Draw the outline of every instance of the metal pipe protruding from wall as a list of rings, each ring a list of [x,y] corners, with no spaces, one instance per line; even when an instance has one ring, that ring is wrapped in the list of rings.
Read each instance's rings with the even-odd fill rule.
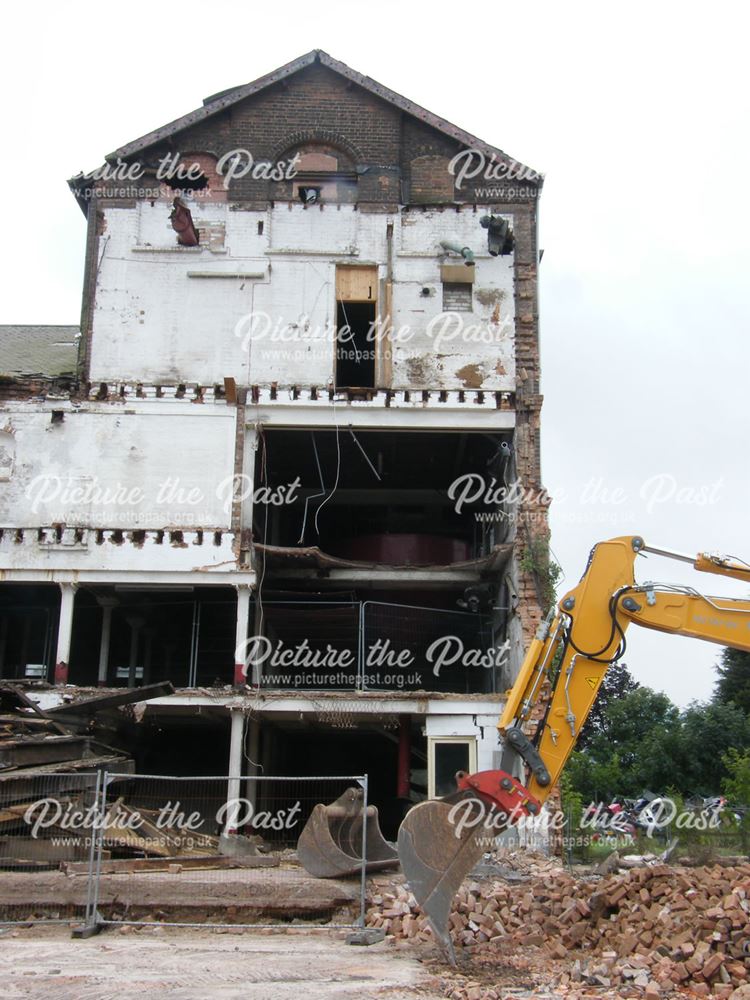
[[[442,240],[439,245],[445,250],[456,253],[463,257],[464,263],[468,266],[473,266],[475,263],[473,251],[469,248],[458,243]]]

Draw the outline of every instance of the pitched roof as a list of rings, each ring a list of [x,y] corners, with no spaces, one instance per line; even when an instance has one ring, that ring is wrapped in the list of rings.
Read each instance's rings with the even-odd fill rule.
[[[0,376],[25,376],[38,375],[51,377],[72,374],[76,371],[80,333],[78,326],[58,325],[0,325]]]
[[[515,160],[503,151],[487,143],[418,105],[367,76],[362,75],[320,49],[315,49],[250,83],[221,92],[205,99],[203,106],[123,146],[106,156],[106,160],[127,159],[189,127],[193,126],[317,62],[408,114],[441,132],[464,146],[478,150],[519,171],[527,178],[537,176],[541,184],[542,176]]]

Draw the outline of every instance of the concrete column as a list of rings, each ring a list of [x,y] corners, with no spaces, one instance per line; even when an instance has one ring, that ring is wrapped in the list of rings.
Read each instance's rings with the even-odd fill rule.
[[[252,678],[246,676],[246,642],[248,634],[250,603],[250,588],[246,585],[239,585],[236,587],[237,593],[237,607],[235,644],[234,683],[235,687],[241,687],[252,682]]]
[[[61,597],[54,674],[54,683],[61,685],[68,684],[68,676],[72,631],[76,585],[69,583],[60,583]]]
[[[110,598],[97,597],[97,600],[102,609],[102,620],[100,644],[98,676],[98,686],[106,686],[108,679],[109,658],[111,631],[111,620],[113,608],[119,602]]]
[[[241,779],[243,759],[243,748],[245,724],[245,717],[242,709],[233,707],[230,711],[230,741],[229,764],[228,772],[229,776],[227,794],[228,808],[227,827],[224,832],[228,834],[236,833],[236,829],[232,825],[232,814],[235,810],[228,804],[240,798],[241,790]]]

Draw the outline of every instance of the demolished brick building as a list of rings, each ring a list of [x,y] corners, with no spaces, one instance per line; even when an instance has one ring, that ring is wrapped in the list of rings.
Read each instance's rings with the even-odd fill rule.
[[[69,182],[88,223],[81,327],[4,327],[0,344],[0,673],[47,706],[103,688],[172,682],[176,692],[141,704],[130,749],[140,770],[156,773],[334,774],[367,772],[387,830],[392,830],[406,802],[447,791],[456,770],[497,767],[496,717],[545,604],[546,507],[540,476],[537,204],[542,178],[502,152],[317,50],[250,84],[209,97],[201,108],[110,153],[103,169]]]

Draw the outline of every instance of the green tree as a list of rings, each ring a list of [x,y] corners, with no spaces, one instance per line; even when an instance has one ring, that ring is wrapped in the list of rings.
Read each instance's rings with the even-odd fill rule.
[[[735,752],[741,755],[750,749],[750,719],[735,703],[694,703],[682,712],[662,693],[640,686],[619,698],[611,699],[605,707],[600,727],[584,748],[574,753],[568,765],[572,786],[582,795],[585,801],[636,797],[646,790],[659,794],[673,787],[685,796],[717,794],[726,778],[728,754]]]
[[[583,845],[578,843],[578,839],[581,835],[581,822],[584,806],[581,794],[574,786],[570,773],[566,771],[561,776],[560,782],[561,804],[565,822],[563,830],[564,846],[563,854],[570,857],[575,853],[582,858],[586,854]]]
[[[602,801],[609,802],[621,797],[622,777],[620,763],[617,753],[607,756],[599,756],[592,750],[572,753],[565,771],[570,784],[570,789],[576,791],[584,804]]]
[[[730,816],[734,815],[732,807],[738,811],[742,853],[748,853],[748,840],[750,833],[750,750],[746,749],[743,753],[733,747],[723,756],[727,774],[722,783],[722,789],[728,800]]]
[[[679,710],[666,695],[644,686],[639,686],[621,697],[610,700],[605,709],[600,730],[591,737],[586,747],[573,755],[569,765],[572,783],[586,801],[638,796],[646,789],[657,791],[677,782],[683,777],[673,760],[679,759],[681,722]]]
[[[735,748],[731,748],[724,756],[724,762],[727,774],[722,783],[722,790],[729,800],[730,805],[750,806],[750,749],[742,752]]]
[[[750,653],[727,647],[722,652],[720,660],[716,668],[718,677],[715,687],[714,700],[725,704],[732,702],[740,707],[746,714],[750,714]]]
[[[707,703],[692,703],[682,714],[681,748],[679,756],[683,782],[677,786],[687,794],[714,795],[718,793],[726,776],[726,754],[732,750],[745,751],[750,745],[750,722],[744,711],[734,703],[711,702]]]
[[[606,733],[608,726],[608,710],[613,703],[631,693],[640,687],[624,663],[616,663],[609,667],[599,688],[597,698],[585,723],[579,735],[578,749],[582,750],[589,746],[596,736]]]

